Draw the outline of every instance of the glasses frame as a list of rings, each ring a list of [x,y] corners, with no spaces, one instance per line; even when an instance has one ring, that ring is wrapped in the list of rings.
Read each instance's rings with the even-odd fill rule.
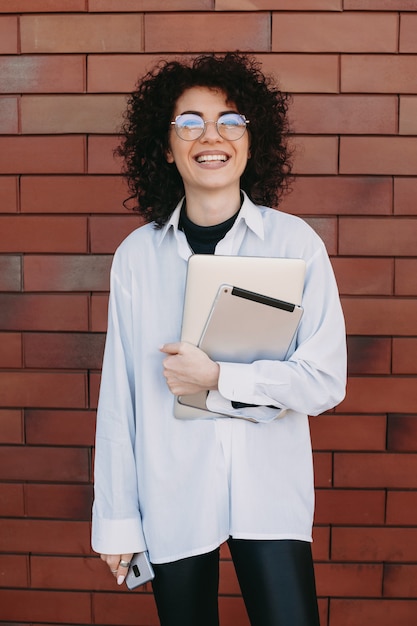
[[[242,138],[247,130],[247,126],[250,122],[243,114],[232,112],[228,113],[225,113],[219,116],[218,120],[204,120],[202,116],[196,113],[184,113],[176,116],[174,120],[169,123],[174,126],[176,134],[181,140],[186,141],[195,141],[203,137],[206,131],[207,124],[212,123],[215,125],[218,134],[222,139],[226,139],[228,141],[236,141]],[[191,139],[187,139],[183,137],[179,134],[179,129],[177,125],[177,120],[184,115],[192,115],[202,120],[203,126],[200,135]],[[245,123],[245,125],[240,136],[232,139],[224,136],[219,130],[219,123],[221,119],[229,115],[235,115],[242,119]]]

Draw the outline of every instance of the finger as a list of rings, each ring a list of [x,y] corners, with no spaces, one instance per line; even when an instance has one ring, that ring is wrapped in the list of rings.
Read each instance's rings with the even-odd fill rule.
[[[130,565],[133,555],[132,553],[128,554],[122,554],[118,565],[117,578],[117,585],[121,585],[124,581]]]
[[[168,343],[164,344],[160,347],[160,351],[165,353],[166,354],[174,355],[179,353],[180,347],[180,342],[175,342],[173,343]]]

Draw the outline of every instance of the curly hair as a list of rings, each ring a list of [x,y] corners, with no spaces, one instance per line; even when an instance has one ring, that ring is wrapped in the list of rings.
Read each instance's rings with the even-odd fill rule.
[[[230,52],[223,55],[205,54],[186,61],[161,61],[138,82],[136,89],[129,98],[121,133],[121,143],[114,153],[123,158],[123,171],[131,194],[124,204],[129,205],[148,221],[154,221],[159,228],[168,220],[173,210],[184,194],[183,181],[175,165],[167,162],[166,156],[169,145],[169,130],[177,99],[188,89],[194,87],[216,88],[222,91],[226,96],[250,122],[251,155],[241,179],[241,187],[254,203],[277,207],[282,194],[289,188],[291,177],[291,153],[287,144],[288,126],[287,114],[289,95],[280,91],[271,78],[263,74],[257,61],[248,55],[236,52]]]

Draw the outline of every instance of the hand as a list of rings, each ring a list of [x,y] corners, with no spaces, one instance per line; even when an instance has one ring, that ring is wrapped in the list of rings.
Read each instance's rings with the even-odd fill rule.
[[[117,584],[120,585],[124,582],[126,575],[128,571],[128,566],[121,565],[121,562],[131,563],[130,562],[133,556],[133,554],[111,555],[101,554],[100,558],[107,563],[112,574],[117,580]]]
[[[196,393],[206,390],[213,390],[217,389],[220,368],[218,364],[210,359],[207,354],[192,344],[185,342],[178,342],[165,344],[159,349],[163,352],[168,355],[163,361],[164,373],[170,391],[175,395],[187,395]]]

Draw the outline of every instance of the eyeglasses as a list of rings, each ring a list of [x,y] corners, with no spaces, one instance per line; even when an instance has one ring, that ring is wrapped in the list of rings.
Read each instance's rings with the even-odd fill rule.
[[[209,122],[215,124],[218,134],[223,138],[227,140],[234,141],[240,139],[246,131],[246,127],[249,122],[244,116],[237,113],[226,113],[220,116],[217,121],[211,120],[204,120],[200,115],[193,113],[184,113],[176,117],[174,121],[171,121],[179,138],[186,141],[192,141],[198,139],[203,136],[206,130],[206,126]]]

